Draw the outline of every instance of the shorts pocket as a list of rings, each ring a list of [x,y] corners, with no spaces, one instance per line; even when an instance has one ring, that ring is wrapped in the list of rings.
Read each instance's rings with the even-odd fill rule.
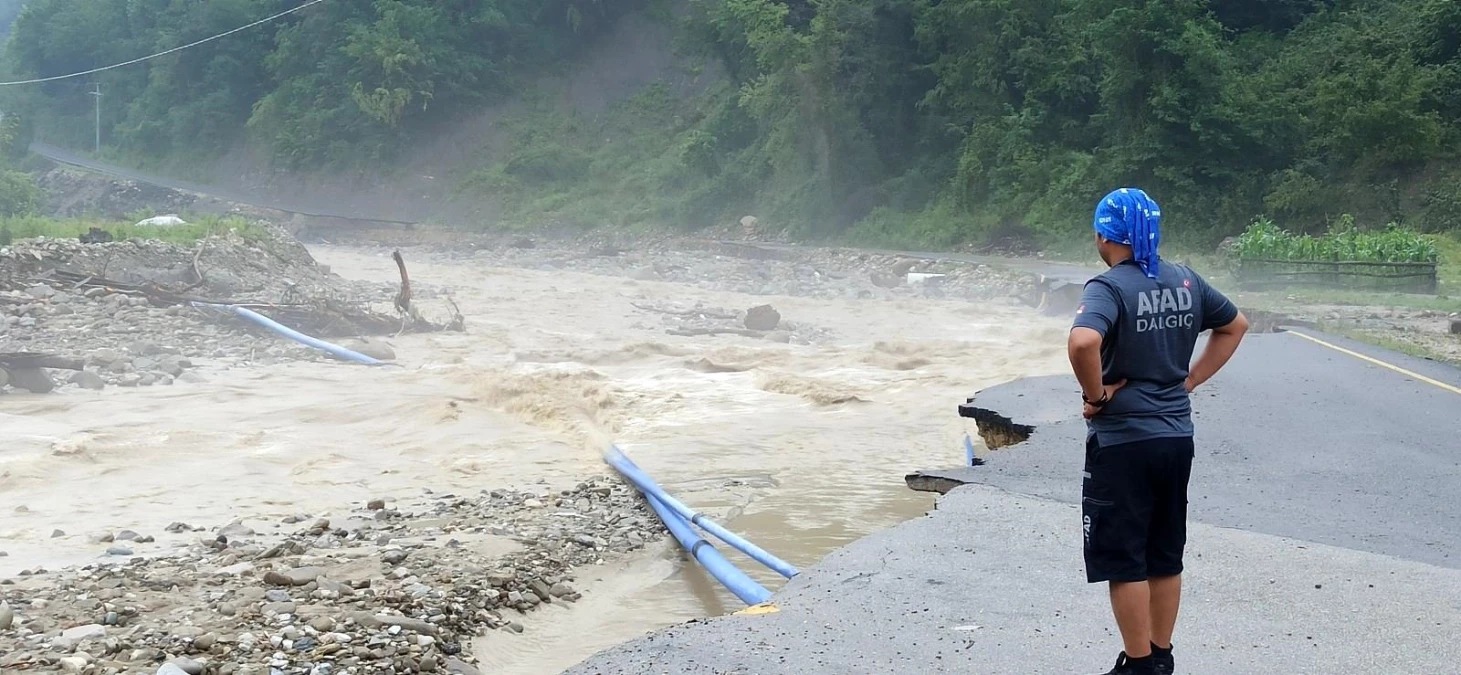
[[[1114,506],[1114,502],[1088,497],[1083,497],[1082,504],[1082,520],[1083,546],[1085,550],[1090,551],[1100,547],[1093,547],[1093,542],[1100,542],[1101,527],[1105,511]]]

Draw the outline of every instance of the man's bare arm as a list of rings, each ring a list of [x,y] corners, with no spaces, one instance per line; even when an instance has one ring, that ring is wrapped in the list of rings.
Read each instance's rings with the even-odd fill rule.
[[[1214,329],[1203,352],[1197,361],[1190,368],[1185,388],[1190,392],[1208,381],[1229,361],[1241,342],[1249,327],[1248,319],[1240,312],[1233,321],[1224,326]]]
[[[1080,385],[1086,400],[1097,401],[1103,396],[1102,369],[1100,352],[1103,339],[1102,335],[1096,330],[1084,327],[1076,327],[1071,330],[1068,341],[1068,355],[1074,373]]]

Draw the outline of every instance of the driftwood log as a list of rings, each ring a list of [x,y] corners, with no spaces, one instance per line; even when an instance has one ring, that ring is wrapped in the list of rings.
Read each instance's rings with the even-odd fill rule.
[[[27,352],[15,352],[13,353],[0,353],[0,367],[9,370],[17,370],[39,368],[47,368],[71,370],[84,370],[84,360],[76,358],[71,358],[48,354]]]

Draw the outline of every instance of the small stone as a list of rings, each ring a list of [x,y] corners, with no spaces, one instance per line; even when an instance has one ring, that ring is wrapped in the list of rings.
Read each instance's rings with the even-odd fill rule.
[[[219,530],[219,535],[227,537],[230,539],[249,537],[256,535],[255,531],[245,525],[240,521],[235,521]]]
[[[589,548],[594,548],[597,542],[595,540],[592,536],[581,533],[580,534],[576,534],[571,537],[572,541],[582,546]]]
[[[87,658],[79,656],[73,656],[60,659],[59,662],[63,672],[74,673],[80,673],[84,671],[90,663]]]
[[[301,567],[289,571],[283,574],[284,578],[288,580],[290,586],[303,586],[315,581],[316,579],[324,574],[324,569],[317,567]]]
[[[272,602],[267,604],[262,608],[262,612],[266,615],[273,616],[277,616],[287,614],[293,614],[296,610],[296,604],[293,602]]]
[[[63,641],[71,645],[76,645],[91,639],[96,639],[106,637],[106,628],[100,624],[88,624],[64,630],[58,640]]]
[[[367,504],[367,510],[377,511],[385,509],[386,504],[385,500],[381,499],[372,499]]]
[[[524,628],[522,624],[515,621],[507,623],[507,627],[514,632],[520,634],[524,632]]]
[[[200,652],[205,652],[211,649],[218,641],[218,637],[216,633],[208,632],[193,639],[193,647]]]
[[[116,556],[130,556],[134,554],[133,549],[125,546],[112,546],[107,549],[106,554]]]
[[[428,656],[428,657],[423,658],[419,664],[418,668],[420,672],[435,672],[438,667],[437,660],[433,657]]]
[[[69,379],[70,383],[74,384],[84,389],[100,391],[104,389],[106,383],[100,376],[93,372],[84,370],[74,372]]]
[[[50,286],[42,285],[37,285],[27,288],[25,292],[32,297],[38,299],[45,299],[50,298],[56,295],[56,290]]]
[[[549,591],[552,597],[560,598],[572,594],[574,591],[569,585],[563,582],[559,582],[552,585]]]
[[[165,530],[170,533],[181,533],[188,532],[192,530],[191,526],[181,522],[173,522],[166,527]]]
[[[351,616],[358,623],[369,628],[396,627],[418,633],[434,636],[438,634],[438,627],[427,622],[401,616],[380,614],[376,615],[365,613],[356,613]]]
[[[328,617],[316,617],[310,621],[308,625],[315,630],[321,633],[328,633],[334,630],[335,624],[335,619]]]
[[[171,663],[188,675],[202,675],[204,668],[203,664],[186,658],[179,658],[172,661]]]
[[[13,624],[15,615],[13,608],[7,603],[0,602],[0,631],[6,630],[10,629]]]
[[[381,559],[384,564],[395,566],[407,560],[408,554],[405,550],[399,549],[385,550],[381,555]]]
[[[163,664],[156,672],[155,675],[191,675],[173,662]]]
[[[113,541],[134,541],[138,539],[140,535],[134,531],[130,530],[123,530],[115,535]]]
[[[477,668],[458,659],[453,657],[448,657],[445,662],[446,671],[451,675],[483,675]]]
[[[376,340],[357,340],[342,341],[341,346],[366,356],[383,361],[390,361],[395,360],[396,356],[392,348],[383,342]]]

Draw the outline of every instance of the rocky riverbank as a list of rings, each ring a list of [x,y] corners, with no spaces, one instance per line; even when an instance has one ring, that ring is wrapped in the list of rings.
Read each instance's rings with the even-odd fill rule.
[[[96,243],[44,238],[20,241],[0,249],[0,366],[6,366],[4,355],[50,355],[75,364],[62,369],[30,370],[8,384],[41,393],[59,385],[99,389],[109,385],[132,386],[167,385],[188,374],[199,361],[218,367],[283,360],[315,360],[325,358],[323,353],[280,338],[221,310],[193,305],[193,299],[250,305],[287,323],[303,322],[302,330],[322,329],[335,336],[363,335],[401,327],[388,308],[400,285],[397,280],[347,281],[316,262],[305,248],[280,228],[257,222],[246,233],[222,232],[186,246],[145,239]],[[418,297],[430,297],[436,290],[418,283],[413,289]]]
[[[645,281],[681,284],[704,289],[762,296],[776,295],[834,299],[872,299],[927,298],[961,300],[1012,306],[1037,306],[1044,281],[1037,274],[952,257],[932,260],[856,249],[783,247],[671,238],[641,240],[594,237],[541,245],[525,237],[479,236],[451,244],[424,244],[417,249],[443,260],[470,260],[497,267],[571,271]]]
[[[101,562],[65,571],[29,570],[0,584],[0,672],[67,672],[97,675],[140,673],[207,675],[374,673],[476,673],[468,642],[486,630],[525,631],[518,618],[544,604],[577,602],[576,568],[610,561],[660,539],[664,532],[641,498],[617,479],[597,477],[560,492],[485,491],[477,495],[431,494],[408,500],[377,499],[347,513],[291,516],[279,523],[235,522],[211,530],[177,522],[157,537],[126,531],[97,538]]]

